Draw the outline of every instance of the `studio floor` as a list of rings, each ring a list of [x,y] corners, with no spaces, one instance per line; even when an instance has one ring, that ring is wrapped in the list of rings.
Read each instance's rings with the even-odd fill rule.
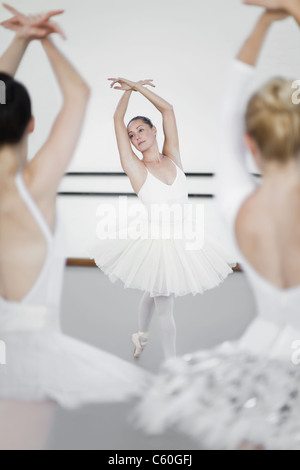
[[[67,267],[64,286],[62,312],[62,326],[65,333],[111,353],[155,374],[159,369],[163,358],[156,318],[153,323],[148,347],[138,362],[133,358],[133,346],[130,340],[131,334],[137,331],[137,316],[138,306],[142,293],[136,290],[124,289],[121,283],[112,284],[102,272],[96,268]],[[91,405],[75,411],[57,410],[54,424],[48,445],[48,450],[193,450],[197,448],[193,441],[172,432],[156,437],[148,437],[137,431],[128,421],[134,402],[125,404],[115,404]],[[234,273],[219,287],[202,295],[176,298],[175,313],[178,332],[178,354],[182,355],[201,349],[211,348],[224,341],[238,339],[254,316],[254,300],[243,273]]]

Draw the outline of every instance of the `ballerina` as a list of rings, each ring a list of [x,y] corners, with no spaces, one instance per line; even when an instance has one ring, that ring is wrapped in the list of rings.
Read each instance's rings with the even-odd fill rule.
[[[147,344],[150,325],[155,309],[158,315],[164,355],[166,359],[176,356],[176,327],[174,317],[174,307],[175,297],[202,293],[219,285],[233,272],[229,260],[234,257],[210,235],[204,234],[204,243],[192,249],[186,247],[193,235],[190,223],[193,219],[187,209],[192,207],[188,199],[187,179],[183,169],[180,152],[178,131],[173,106],[145,86],[154,87],[152,79],[136,83],[122,78],[112,79],[111,87],[125,92],[114,115],[115,128],[122,167],[129,178],[133,189],[147,211],[148,219],[145,223],[148,237],[119,237],[121,240],[109,239],[98,241],[90,251],[91,257],[113,283],[120,279],[126,288],[136,288],[144,292],[139,305],[139,331],[131,337],[135,347],[134,357],[139,358]],[[157,129],[148,117],[139,116],[132,119],[126,127],[124,120],[133,91],[138,92],[152,103],[162,115],[165,143],[161,154],[157,141]],[[154,209],[158,207],[167,214],[165,221],[161,222]],[[171,220],[173,207],[180,209]],[[141,152],[144,159],[139,159],[134,150]],[[204,229],[202,225],[196,232],[199,236]]]
[[[170,427],[175,428],[193,437],[200,446],[211,449],[241,449],[300,450],[299,394],[300,370],[294,366],[299,363],[294,347],[299,349],[300,327],[299,307],[300,303],[300,164],[300,107],[298,101],[293,100],[293,81],[280,78],[272,79],[254,94],[246,106],[246,96],[255,75],[255,66],[267,32],[274,23],[292,15],[300,25],[300,0],[247,0],[247,4],[267,7],[236,59],[231,65],[222,91],[224,98],[220,126],[220,144],[217,177],[217,198],[256,300],[258,315],[238,342],[224,344],[212,351],[203,351],[165,364],[160,376],[139,407],[138,414],[141,427],[154,435]],[[244,135],[247,144],[263,174],[262,186],[258,187],[246,167]]]
[[[65,37],[60,27],[50,19],[64,11],[55,11],[48,14],[27,17],[8,5],[4,5],[15,16],[1,25],[17,33],[12,43],[0,59],[0,81],[5,84],[5,104],[0,105],[0,343],[5,345],[5,365],[0,366],[0,449],[37,449],[44,448],[56,404],[70,409],[90,403],[105,402],[119,402],[137,396],[148,383],[149,374],[122,360],[77,341],[62,334],[59,321],[61,296],[65,263],[64,232],[61,215],[56,209],[56,196],[58,187],[72,158],[83,126],[90,93],[89,86],[48,37],[56,32]],[[53,68],[63,96],[62,107],[46,142],[32,160],[28,161],[28,139],[34,128],[30,97],[25,87],[13,78],[29,45],[34,40],[39,40]]]

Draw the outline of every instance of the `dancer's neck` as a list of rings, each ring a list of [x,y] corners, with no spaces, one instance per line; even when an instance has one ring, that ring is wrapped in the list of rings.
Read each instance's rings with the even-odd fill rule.
[[[290,161],[284,164],[280,164],[276,162],[272,162],[265,165],[263,173],[263,187],[267,189],[268,188],[276,188],[277,191],[282,192],[287,191],[296,187],[300,187],[300,163],[298,159],[291,159]]]
[[[161,163],[162,158],[163,160],[163,156],[159,151],[158,145],[156,142],[150,149],[143,153],[143,161],[144,163],[149,164]]]
[[[0,179],[2,182],[7,181],[14,177],[18,172],[25,164],[27,160],[27,153],[28,152],[24,151],[24,147],[20,145],[12,146],[3,146],[0,150]]]

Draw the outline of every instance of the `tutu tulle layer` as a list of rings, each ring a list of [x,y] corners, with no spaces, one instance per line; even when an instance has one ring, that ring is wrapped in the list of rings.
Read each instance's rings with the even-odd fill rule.
[[[124,229],[117,233],[114,239],[97,240],[88,250],[90,258],[94,260],[98,267],[109,277],[110,281],[114,283],[119,280],[124,284],[124,288],[131,288],[149,292],[151,296],[168,296],[173,294],[177,297],[189,294],[198,295],[221,284],[232,271],[231,267],[235,265],[229,253],[218,242],[207,237],[195,250],[191,248],[192,238],[195,233],[191,234],[184,233],[183,237],[178,239],[171,236],[165,239],[138,236],[134,238]],[[155,234],[156,224],[148,221],[144,233]]]
[[[6,345],[6,365],[0,366],[0,399],[36,402],[51,400],[66,408],[74,408],[93,403],[106,403],[119,402],[139,396],[148,387],[151,380],[151,375],[144,371],[110,354],[87,345],[81,342],[54,331],[32,332],[23,332],[7,334],[1,336]]]
[[[170,361],[163,368],[160,374],[136,411],[135,420],[140,428],[150,434],[158,434],[172,428],[193,438],[201,448],[217,450],[233,450],[238,448],[242,441],[247,440],[258,445],[262,445],[268,450],[300,450],[300,369],[287,362],[272,360],[250,354],[234,344],[226,344],[213,351],[203,352]]]

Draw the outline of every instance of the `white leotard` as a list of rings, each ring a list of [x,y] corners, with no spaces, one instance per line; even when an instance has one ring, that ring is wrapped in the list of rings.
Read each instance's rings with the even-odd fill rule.
[[[8,301],[0,297],[0,339],[5,345],[7,357],[7,365],[0,365],[0,399],[35,402],[52,400],[67,408],[72,408],[91,403],[123,401],[140,394],[151,378],[147,373],[110,354],[92,347],[63,334],[60,327],[60,307],[65,261],[64,232],[58,212],[54,236],[40,210],[25,185],[20,172],[16,177],[18,192],[32,214],[45,237],[47,244],[47,255],[42,269],[36,282],[21,302]]]
[[[177,172],[174,182],[170,185],[163,182],[152,174],[146,166],[147,173],[147,177],[145,182],[138,194],[139,198],[145,206],[149,209],[152,204],[188,204],[188,194],[187,179],[185,174],[175,163],[172,159],[170,159],[176,168]]]
[[[56,225],[54,235],[51,230],[39,208],[33,199],[24,182],[21,171],[16,175],[16,183],[18,192],[30,211],[45,237],[47,244],[47,253],[42,270],[37,280],[34,285],[24,298],[21,303],[38,303],[56,305],[60,304],[63,281],[64,270],[66,262],[66,252],[65,233],[60,212],[56,208]]]

